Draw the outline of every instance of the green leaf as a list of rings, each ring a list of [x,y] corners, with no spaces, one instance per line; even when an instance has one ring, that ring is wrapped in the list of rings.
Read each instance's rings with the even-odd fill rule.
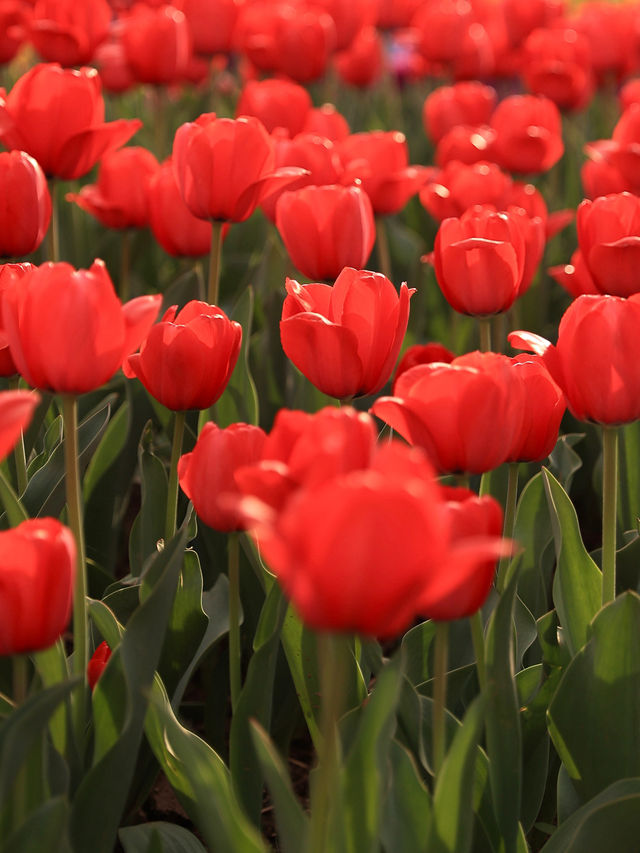
[[[139,455],[139,463],[141,482],[141,506],[132,528],[129,541],[129,551],[130,571],[132,575],[139,576],[147,559],[157,551],[158,542],[164,536],[164,522],[166,511],[168,481],[165,466],[151,449],[152,434],[151,425],[147,424],[140,442]]]
[[[9,526],[14,527],[18,525],[29,517],[26,510],[1,470],[0,473],[0,499],[4,508]]]
[[[88,503],[96,487],[115,462],[125,446],[130,421],[129,414],[129,404],[125,401],[118,409],[111,419],[93,456],[87,468],[83,483],[85,503]]]
[[[160,682],[156,679],[153,690],[153,697],[148,711],[145,730],[150,745],[167,778],[185,809],[200,831],[208,848],[218,853],[266,853],[266,848],[258,832],[251,824],[241,809],[235,796],[229,771],[220,757],[202,740],[181,725],[174,716]]]
[[[62,639],[58,639],[50,648],[37,652],[32,656],[37,671],[45,688],[68,680],[69,674],[64,646]],[[53,713],[50,723],[50,731],[54,745],[60,754],[64,755],[67,750],[67,742],[70,708],[66,707],[60,707]]]
[[[237,422],[242,422],[255,425],[259,423],[258,396],[254,381],[252,377],[249,365],[249,351],[254,308],[254,295],[252,286],[248,286],[237,301],[231,314],[231,318],[241,324],[243,331],[242,345],[239,357],[227,387],[218,401],[215,405],[216,415],[216,423],[222,428]]]
[[[496,818],[504,843],[505,853],[513,853],[516,849],[521,802],[522,766],[522,744],[519,713],[519,704],[515,682],[513,635],[512,627],[518,576],[513,575],[490,620],[485,642],[487,683],[484,693],[486,704],[486,731],[490,781]]]
[[[559,827],[542,849],[542,853],[603,853],[603,851],[615,851],[615,853],[637,853],[640,833],[640,778],[628,778],[613,783],[579,809]]]
[[[551,604],[550,598],[551,578],[553,563],[545,557],[553,537],[542,474],[538,472],[525,486],[518,501],[513,538],[522,550],[519,556],[518,595],[533,615],[538,617],[547,612]]]
[[[188,530],[188,519],[176,535],[155,558],[157,581],[152,591],[132,616],[118,646],[114,650],[92,696],[95,742],[93,766],[80,783],[73,806],[72,817],[72,838],[76,848],[97,853],[111,853],[134,770],[142,736],[150,689],[158,662],[179,576]]]
[[[21,500],[30,517],[43,516],[58,517],[66,501],[64,451],[63,442],[59,441],[44,465],[31,476],[26,490]],[[114,396],[110,395],[78,425],[78,455],[81,474],[86,469],[92,456],[109,421],[111,406]]]
[[[477,744],[481,733],[483,720],[483,707],[481,697],[477,697],[467,711],[463,723],[459,728],[449,749],[437,780],[433,801],[433,815],[428,843],[426,849],[432,853],[469,853],[472,844],[474,819],[473,802],[476,755]]]
[[[582,465],[582,461],[580,457],[572,448],[584,438],[584,433],[572,433],[560,436],[549,458],[549,468],[553,475],[569,493],[574,474],[579,470]]]
[[[634,592],[626,592],[600,611],[592,623],[590,639],[568,666],[549,707],[549,729],[555,746],[582,800],[591,799],[610,784],[622,778],[640,776],[640,597]]]
[[[151,846],[157,839],[161,853],[206,853],[205,848],[193,833],[178,825],[161,821],[156,821],[119,829],[118,837],[126,853],[150,853]]]
[[[55,842],[55,853],[71,853],[68,837],[67,828],[69,805],[64,797],[53,797],[32,812],[20,828],[9,837],[0,848],[1,853],[42,853],[53,848]]]
[[[640,492],[640,422],[636,422],[622,426],[619,430],[618,454],[618,494],[617,509],[618,523],[623,531],[638,529],[638,508],[637,497]]]
[[[553,585],[553,598],[560,622],[566,632],[566,640],[570,653],[573,657],[587,640],[587,627],[601,606],[602,575],[600,570],[587,552],[582,541],[576,511],[563,488],[548,471],[543,470],[543,475],[555,541],[557,568]]]
[[[431,796],[421,779],[411,753],[403,746],[393,739],[390,744],[388,773],[389,777],[380,828],[380,836],[386,853],[417,853],[425,849],[425,841],[429,834],[432,815]]]
[[[256,720],[250,720],[251,735],[273,804],[278,831],[278,840],[283,853],[296,853],[305,848],[309,825],[309,821],[293,790],[290,778],[284,764],[267,733]]]

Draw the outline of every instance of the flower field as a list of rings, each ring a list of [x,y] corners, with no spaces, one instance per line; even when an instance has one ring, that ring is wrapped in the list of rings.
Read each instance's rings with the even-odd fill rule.
[[[0,0],[0,853],[638,853],[640,813],[640,6],[631,2],[543,0],[262,0]]]

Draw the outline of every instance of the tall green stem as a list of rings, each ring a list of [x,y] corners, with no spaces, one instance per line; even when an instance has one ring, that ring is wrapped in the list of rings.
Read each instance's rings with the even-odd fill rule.
[[[86,686],[86,672],[88,660],[88,644],[87,587],[82,500],[80,480],[78,442],[77,436],[78,418],[77,398],[72,395],[62,395],[64,442],[65,476],[68,520],[76,542],[77,560],[74,592],[73,615],[74,648],[73,661],[73,674],[82,679],[82,684]],[[79,748],[81,749],[85,723],[85,704],[86,692],[83,688],[74,705],[74,716],[75,732]]]
[[[449,624],[445,622],[436,622],[433,698],[432,736],[433,740],[433,763],[434,777],[436,780],[443,763],[445,754],[445,717],[447,682]]]
[[[240,631],[240,600],[239,555],[239,534],[234,532],[229,535],[228,542],[228,569],[229,591],[229,660],[230,682],[232,711],[235,712],[241,689],[241,654]]]
[[[342,710],[343,670],[343,658],[337,636],[327,633],[318,633],[317,638],[322,709],[321,720],[321,739],[318,751],[318,761],[311,793],[311,809],[309,853],[327,853],[330,828],[329,817],[331,798],[336,792],[340,750],[337,724]]]
[[[481,690],[485,690],[486,680],[486,670],[484,646],[484,629],[481,611],[477,610],[469,619],[472,636],[474,650],[476,658],[476,667],[479,683]]]
[[[603,606],[615,598],[616,583],[616,534],[617,512],[617,476],[618,454],[618,428],[614,426],[603,426],[603,509],[602,532],[602,600]]]
[[[478,321],[480,340],[480,350],[483,352],[491,352],[491,317],[477,317]]]
[[[390,280],[392,280],[392,275],[391,260],[387,230],[385,221],[381,216],[376,216],[376,241],[380,271]]]
[[[518,462],[510,462],[508,472],[508,484],[503,529],[503,536],[507,539],[512,539],[514,531],[517,500],[518,482]],[[496,587],[499,594],[503,590],[506,584],[506,576],[511,560],[511,556],[506,556],[501,558],[498,569]]]
[[[209,264],[208,295],[208,303],[212,305],[218,305],[219,295],[219,285],[221,264],[222,242],[222,235],[223,223],[219,221],[212,221],[212,229],[211,246]]]
[[[179,487],[177,468],[182,449],[186,412],[179,411],[175,413],[171,457],[170,461],[165,524],[165,542],[167,542],[175,535],[177,527],[177,510]]]

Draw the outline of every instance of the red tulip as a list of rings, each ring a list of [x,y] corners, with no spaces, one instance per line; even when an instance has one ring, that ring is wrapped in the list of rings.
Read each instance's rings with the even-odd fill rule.
[[[283,4],[284,11],[280,18],[278,30],[275,41],[276,69],[299,83],[307,84],[324,76],[331,54],[335,48],[336,36],[335,25],[330,15],[321,13],[304,5]]]
[[[565,0],[504,0],[503,5],[505,20],[511,43],[515,46],[519,45],[531,31],[539,27],[550,27],[559,18],[565,15]]]
[[[326,103],[322,106],[311,110],[307,115],[304,127],[303,132],[325,137],[333,142],[337,142],[346,138],[350,132],[349,126],[347,121],[341,113],[339,113],[333,104]]]
[[[45,176],[37,161],[23,151],[0,152],[0,257],[20,257],[31,253],[39,247],[47,231],[51,215],[51,200]]]
[[[292,137],[302,131],[312,104],[311,98],[306,89],[293,81],[277,79],[251,80],[247,82],[240,96],[236,110],[236,115],[254,116],[261,121],[270,134],[278,127],[287,129]]]
[[[570,294],[574,298],[584,294],[597,294],[599,291],[594,282],[582,256],[580,249],[577,249],[572,255],[570,264],[555,266],[547,270],[548,274]]]
[[[505,461],[515,437],[521,429],[523,414],[522,385],[514,380],[509,358],[492,353],[471,353],[454,359],[450,364],[437,363],[418,365],[401,374],[396,383],[393,397],[380,397],[370,410],[411,443],[424,449],[442,473],[483,473],[497,467]]]
[[[370,199],[375,214],[389,214],[399,212],[424,183],[427,176],[426,168],[418,166],[409,166],[409,155],[407,142],[404,134],[398,132],[372,131],[374,132],[353,134],[338,144],[338,151],[345,169],[345,174],[342,179],[343,183],[357,181]]]
[[[38,0],[34,5],[30,28],[30,38],[41,57],[47,62],[59,62],[64,66],[85,65],[91,61],[97,47],[107,36],[112,15],[112,11],[107,0],[84,0],[80,3],[75,0]]]
[[[590,47],[587,38],[571,28],[560,28],[556,29],[540,28],[530,33],[526,40],[523,50],[522,76],[527,87],[534,94],[546,96],[561,109],[578,109],[584,107],[591,98],[594,86],[591,71]]]
[[[504,210],[510,201],[513,184],[512,178],[500,169],[495,163],[481,162],[468,166],[452,160],[444,168],[435,172],[419,193],[420,202],[434,218],[441,221],[448,217],[459,217],[469,208],[474,205],[492,205],[498,210]]]
[[[173,163],[177,181],[184,201],[194,215],[202,219],[237,222],[245,221],[265,197],[304,175],[304,170],[292,168],[275,170],[275,154],[273,142],[260,121],[252,117],[243,117],[236,120],[216,118],[215,114],[203,114],[194,122],[182,125],[176,132],[173,149]]]
[[[179,257],[199,257],[209,253],[212,239],[212,226],[210,222],[194,216],[186,205],[180,192],[171,160],[167,160],[159,167],[149,182],[147,189],[150,228],[155,238],[165,251],[171,255]]]
[[[129,356],[124,365],[125,374],[130,377],[137,376],[152,396],[169,409],[176,411],[208,408],[219,399],[229,380],[238,358],[242,336],[242,328],[239,323],[229,320],[221,309],[203,302],[190,301],[178,312],[176,305],[169,308],[160,322],[152,326],[138,353]]]
[[[370,0],[308,0],[308,5],[312,8],[326,12],[331,16],[335,25],[336,35],[336,49],[340,51],[349,47],[360,30],[365,26],[373,23],[375,12]]]
[[[559,160],[564,151],[562,136],[561,116],[555,104],[550,100],[542,96],[526,95],[516,95],[505,98],[494,111],[489,125],[496,131],[496,139],[492,154],[503,169],[522,173],[540,173],[548,170]]]
[[[425,131],[432,141],[437,143],[451,130],[459,125],[476,126],[487,125],[496,103],[497,95],[494,88],[476,81],[462,81],[450,86],[442,86],[434,90],[425,100],[422,115]]]
[[[211,56],[217,53],[229,53],[232,48],[232,38],[240,7],[238,0],[175,0],[172,5],[184,13],[190,30],[194,51],[205,56]]]
[[[562,317],[556,347],[538,335],[520,331],[511,333],[508,338],[514,347],[530,350],[541,356],[550,373],[565,394],[569,408],[576,418],[608,425],[629,423],[640,418],[640,339],[638,332],[640,325],[640,299],[636,295],[628,299],[606,295],[583,295],[574,300]]]
[[[437,362],[442,363],[449,363],[455,358],[454,354],[442,345],[438,343],[428,343],[424,345],[414,345],[408,348],[399,362],[396,368],[393,379],[392,388],[392,394],[395,394],[395,388],[399,377],[407,370],[419,364],[428,364]]]
[[[13,359],[2,320],[2,312],[1,308],[5,289],[11,287],[34,267],[28,263],[20,263],[18,264],[6,264],[0,265],[0,376],[9,377],[15,375],[18,371]]]
[[[34,387],[69,394],[79,394],[98,388],[110,379],[121,366],[124,358],[137,348],[156,318],[161,302],[161,295],[141,297],[121,305],[103,262],[95,261],[89,270],[76,270],[68,263],[47,263],[31,270],[18,282],[3,292],[2,318],[11,353],[19,372]]]
[[[620,296],[627,296],[640,291],[640,281],[638,277],[638,266],[640,262],[640,197],[625,192],[583,201],[578,208],[577,221],[578,241],[582,256],[596,286],[600,292]]]
[[[548,457],[557,442],[561,421],[566,408],[566,403],[564,393],[551,376],[541,360],[535,356],[519,356],[512,360],[514,376],[524,384],[523,406],[524,415],[520,432],[516,436],[507,459],[510,462],[539,462]]]
[[[122,28],[120,37],[128,64],[134,76],[139,82],[165,85],[178,82],[184,74],[191,58],[192,48],[190,31],[185,15],[172,5],[162,5],[155,9],[141,3],[136,3],[129,14],[121,19]]]
[[[284,193],[276,205],[276,225],[294,265],[306,276],[313,279],[335,279],[346,265],[359,268],[364,267],[371,253],[376,236],[373,210],[367,194],[359,188],[329,185],[317,187],[313,186]]]
[[[51,646],[66,628],[70,617],[76,558],[76,550],[73,533],[54,518],[42,518],[24,521],[15,528],[0,532],[0,655],[9,655],[33,652]]]
[[[450,218],[441,223],[435,240],[434,261],[437,281],[446,299],[456,311],[476,316],[486,316],[507,311],[519,294],[525,266],[526,247],[521,223],[518,217],[509,213],[500,213],[478,206],[469,209],[460,219]]]
[[[132,146],[109,152],[102,160],[99,167],[97,184],[83,186],[78,193],[71,193],[66,195],[67,201],[73,201],[108,228],[141,228],[147,225],[149,220],[148,186],[151,179],[158,169],[159,165],[154,155],[144,148]]]
[[[359,88],[366,88],[371,86],[379,80],[384,70],[385,61],[382,39],[375,27],[363,27],[355,37],[348,49],[336,55],[335,60],[335,68],[342,81]]]
[[[253,464],[259,459],[266,436],[263,430],[256,426],[238,423],[221,430],[214,422],[207,422],[203,428],[192,452],[181,457],[178,466],[178,475],[181,488],[192,502],[198,515],[206,525],[222,532],[246,529],[245,515],[239,510],[237,502],[238,490],[234,477],[235,470]]]
[[[467,165],[493,159],[493,148],[497,136],[495,130],[488,126],[457,125],[446,133],[438,142],[435,154],[435,162],[440,168],[444,168],[450,161],[458,161]]]
[[[104,641],[98,645],[88,663],[87,670],[87,678],[90,689],[93,690],[106,666],[112,652],[107,643]]]
[[[40,396],[35,392],[20,390],[0,391],[0,460],[4,459],[14,447],[21,435],[30,423],[34,411],[40,400]]]
[[[315,386],[328,395],[341,399],[376,393],[389,379],[407,329],[410,296],[415,292],[402,283],[399,295],[391,282],[382,274],[345,268],[332,286],[321,284],[301,285],[287,278],[287,297],[284,304],[280,329],[282,346],[287,356]]]
[[[7,148],[24,150],[35,158],[48,176],[72,179],[84,176],[107,152],[123,146],[142,124],[138,119],[104,122],[104,104],[98,72],[94,69],[66,70],[55,64],[40,64],[27,71],[16,83],[7,97],[0,97],[0,139]]]
[[[0,5],[0,64],[4,65],[13,59],[28,36],[28,23],[33,9],[26,0],[5,0]]]

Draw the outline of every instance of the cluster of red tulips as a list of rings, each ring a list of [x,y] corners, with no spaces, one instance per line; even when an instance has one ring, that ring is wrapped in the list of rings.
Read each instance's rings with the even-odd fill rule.
[[[0,687],[0,853],[44,849],[76,853],[171,851],[353,853],[588,853],[637,851],[640,788],[640,675],[635,656],[640,628],[638,505],[640,450],[640,70],[640,6],[591,0],[570,8],[560,0],[213,0],[0,0],[0,258]],[[158,777],[170,785],[176,811],[156,812]],[[294,791],[283,757],[305,767],[303,786]]]

